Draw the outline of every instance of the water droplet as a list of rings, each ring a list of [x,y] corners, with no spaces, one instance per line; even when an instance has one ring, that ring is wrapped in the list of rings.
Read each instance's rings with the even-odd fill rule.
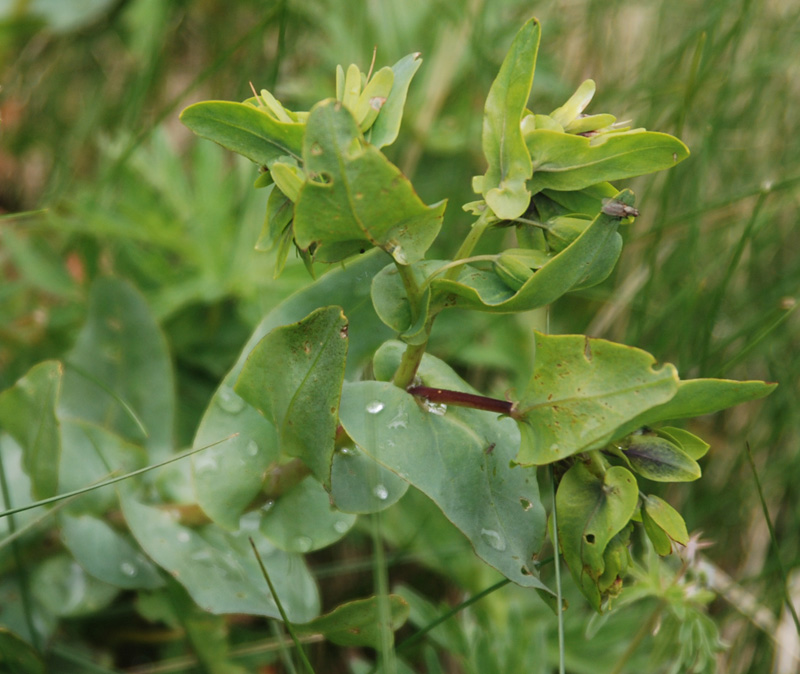
[[[295,545],[296,549],[300,552],[307,552],[311,550],[313,546],[313,541],[310,537],[306,536],[299,536],[295,541]]]
[[[425,400],[423,407],[426,411],[432,414],[439,416],[443,416],[447,411],[447,405],[443,403],[437,403]]]
[[[502,536],[497,531],[489,529],[481,529],[481,536],[486,543],[496,550],[503,552],[506,548],[506,543]]]
[[[394,258],[399,264],[406,265],[408,264],[408,260],[401,246],[397,245],[391,252],[391,253]]]
[[[257,456],[259,449],[259,447],[255,440],[250,440],[247,444],[246,449],[247,453],[251,456]]]
[[[381,500],[386,500],[388,497],[388,489],[382,484],[378,484],[373,490],[374,495]]]
[[[239,528],[240,532],[246,532],[244,531],[252,532],[258,530],[261,522],[261,515],[257,510],[252,512],[246,513],[240,517]]]
[[[268,499],[264,504],[261,509],[264,513],[269,511],[273,508],[275,504],[275,500],[271,499]]]
[[[195,469],[198,471],[207,472],[216,470],[218,467],[217,461],[210,456],[206,455],[201,455],[195,459]]]
[[[399,410],[393,419],[388,423],[388,428],[392,429],[401,428],[407,428],[407,424],[408,418],[407,413],[403,410]]]
[[[532,502],[525,498],[520,498],[520,502],[523,508],[523,510],[527,511],[531,509],[533,505]]]
[[[355,450],[352,448],[347,447],[343,447],[338,450],[340,454],[346,456],[350,456],[355,454]]]
[[[339,520],[334,523],[334,530],[339,533],[343,533],[347,532],[350,527],[350,525],[347,521],[343,520]]]
[[[241,398],[228,387],[222,387],[218,392],[216,400],[221,409],[231,414],[237,414],[243,410],[245,406],[245,401]]]
[[[187,543],[190,541],[191,537],[189,532],[184,530],[177,533],[177,540],[182,543]]]
[[[120,569],[124,575],[131,577],[135,576],[138,572],[135,566],[129,562],[126,561],[121,563]]]
[[[557,452],[559,451],[559,447],[557,443],[553,443],[552,445],[551,443],[550,450],[553,452]]]
[[[366,406],[366,411],[371,414],[376,414],[382,411],[385,406],[383,402],[377,401],[373,401]]]

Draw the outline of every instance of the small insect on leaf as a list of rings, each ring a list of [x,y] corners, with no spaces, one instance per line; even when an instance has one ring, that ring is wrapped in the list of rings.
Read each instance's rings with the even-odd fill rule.
[[[602,212],[608,215],[621,218],[626,217],[639,217],[639,210],[635,208],[615,199],[603,199],[602,206]]]

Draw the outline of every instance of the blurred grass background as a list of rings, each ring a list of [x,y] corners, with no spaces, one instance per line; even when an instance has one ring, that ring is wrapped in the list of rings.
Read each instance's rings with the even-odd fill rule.
[[[700,483],[670,487],[667,497],[714,546],[703,553],[736,584],[710,607],[730,649],[721,656],[721,672],[771,671],[784,587],[745,454],[745,442],[750,442],[787,569],[800,568],[800,513],[794,485],[800,476],[800,415],[797,410],[800,345],[797,312],[800,265],[796,249],[800,180],[800,5],[784,0],[521,2],[517,0],[372,0],[243,0],[234,4],[221,0],[41,0],[28,2],[0,1],[0,224],[0,390],[9,386],[36,362],[63,354],[83,321],[88,281],[107,272],[128,278],[146,295],[170,341],[178,378],[179,444],[188,444],[204,405],[262,314],[309,279],[300,263],[291,261],[281,279],[272,279],[272,256],[252,250],[261,226],[265,197],[251,187],[257,171],[209,143],[196,141],[176,120],[182,107],[202,99],[244,100],[251,85],[272,90],[289,109],[304,109],[333,92],[335,64],[359,63],[366,70],[377,44],[377,65],[391,64],[409,52],[422,51],[424,63],[411,88],[401,137],[387,154],[405,171],[427,203],[449,198],[444,230],[431,256],[450,256],[471,222],[459,205],[473,199],[470,178],[484,171],[480,140],[483,101],[511,39],[531,14],[542,20],[543,36],[530,108],[546,113],[561,104],[586,77],[596,80],[598,93],[587,112],[605,112],[684,139],[693,155],[671,172],[632,182],[642,215],[628,231],[622,259],[611,280],[552,308],[549,327],[555,333],[582,332],[635,345],[677,365],[683,377],[708,376],[779,381],[778,390],[765,401],[696,421],[695,431],[713,443]],[[541,318],[442,315],[432,348],[488,394],[521,386],[530,370],[530,325]]]

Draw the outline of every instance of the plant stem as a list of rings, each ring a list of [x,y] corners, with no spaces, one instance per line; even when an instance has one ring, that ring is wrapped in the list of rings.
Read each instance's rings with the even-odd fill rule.
[[[474,249],[481,237],[491,224],[497,221],[492,211],[488,208],[484,211],[473,225],[471,230],[465,239],[454,257],[455,261],[470,257]],[[449,270],[444,277],[451,280],[456,278],[458,271],[457,267]]]
[[[458,391],[422,386],[414,386],[407,389],[410,394],[425,398],[430,401],[468,408],[484,410],[512,416],[514,403],[507,401]]]
[[[560,564],[556,499],[556,484],[555,477],[552,465],[550,465],[550,471],[552,494],[552,504],[551,508],[553,521],[553,528],[554,567],[556,580],[556,588],[559,658],[559,674],[565,674],[565,652],[562,590],[560,570]]]
[[[607,464],[600,451],[598,450],[593,450],[583,454],[584,458],[585,457],[589,471],[598,477],[602,479],[607,471]]]
[[[418,345],[408,345],[403,355],[400,365],[394,375],[393,381],[396,386],[405,390],[412,384],[418,368],[427,346],[427,340],[423,343]]]
[[[421,299],[421,292],[413,273],[411,266],[401,264],[395,261],[395,265],[402,279],[406,293],[412,318],[411,323],[413,325],[419,316],[419,307]]]

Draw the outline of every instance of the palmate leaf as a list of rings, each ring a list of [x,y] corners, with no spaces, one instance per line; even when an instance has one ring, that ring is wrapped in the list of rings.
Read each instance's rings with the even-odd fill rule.
[[[551,336],[535,333],[536,350],[534,370],[526,390],[517,405],[522,442],[517,460],[523,464],[547,464],[583,451],[601,448],[618,435],[618,428],[643,412],[671,399],[678,389],[678,375],[673,365],[665,364],[656,370],[655,358],[642,350],[598,339],[592,339],[579,335]]]
[[[475,185],[497,217],[503,219],[517,218],[525,212],[530,200],[530,193],[526,188],[526,181],[531,177],[532,169],[531,159],[522,134],[520,124],[526,108],[533,81],[541,32],[540,23],[535,19],[530,19],[518,32],[487,97],[484,114],[482,143],[488,166],[486,174],[475,179]]]
[[[376,148],[366,143],[351,114],[342,104],[333,99],[316,104],[309,115],[303,151],[304,168],[309,178],[301,190],[295,209],[294,227],[296,244],[303,250],[315,245],[314,258],[322,262],[335,262],[359,253],[372,246],[383,248],[400,264],[409,264],[421,259],[438,234],[446,204],[444,200],[432,206],[426,206],[415,193],[411,184],[393,164]]]

